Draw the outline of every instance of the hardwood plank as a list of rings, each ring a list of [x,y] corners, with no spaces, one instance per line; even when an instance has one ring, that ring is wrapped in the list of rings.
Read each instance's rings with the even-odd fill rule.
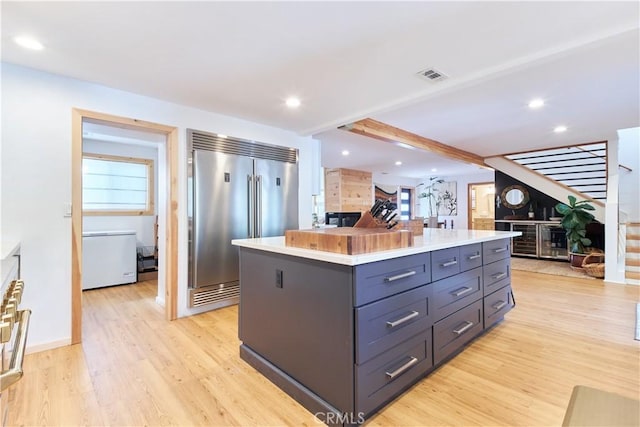
[[[239,358],[237,331],[238,309],[234,306],[170,322],[164,319],[164,310],[155,303],[156,287],[154,281],[84,292],[83,343],[25,356],[25,377],[9,390],[9,425],[319,425],[312,415]],[[410,425],[561,425],[574,385],[585,385],[637,399],[640,394],[640,342],[634,340],[635,304],[639,298],[640,287],[608,284],[602,281],[513,271],[512,283],[517,305],[503,321],[453,359],[411,388],[366,423],[370,426]]]

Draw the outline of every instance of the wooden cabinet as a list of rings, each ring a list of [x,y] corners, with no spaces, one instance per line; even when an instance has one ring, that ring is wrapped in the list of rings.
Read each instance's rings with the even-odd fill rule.
[[[472,222],[473,226],[473,229],[478,230],[495,230],[495,226],[494,219],[492,218],[474,218]]]
[[[325,212],[362,212],[369,209],[373,202],[373,189],[372,174],[368,172],[341,168],[343,169],[325,169]]]

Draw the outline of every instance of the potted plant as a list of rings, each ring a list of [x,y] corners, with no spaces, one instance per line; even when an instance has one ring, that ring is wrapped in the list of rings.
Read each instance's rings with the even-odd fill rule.
[[[434,187],[436,184],[440,184],[444,182],[444,180],[440,178],[431,176],[429,179],[429,184],[425,186],[424,191],[417,196],[420,198],[427,198],[428,206],[429,223],[429,228],[437,228],[437,219],[438,199],[437,195],[438,189]]]
[[[569,204],[559,203],[555,206],[555,210],[562,216],[561,225],[565,230],[569,246],[569,256],[572,268],[581,268],[582,262],[587,255],[586,248],[591,244],[591,240],[586,237],[586,226],[594,220],[594,216],[590,211],[596,210],[587,200],[577,201],[576,197],[569,195],[568,198]]]

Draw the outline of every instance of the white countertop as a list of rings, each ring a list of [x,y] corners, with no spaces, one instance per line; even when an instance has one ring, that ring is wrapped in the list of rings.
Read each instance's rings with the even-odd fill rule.
[[[0,238],[0,260],[3,260],[7,258],[20,252],[20,241],[8,239]]]
[[[232,240],[232,244],[236,246],[310,259],[351,266],[437,250],[452,247],[519,236],[520,232],[495,231],[491,230],[437,229],[425,228],[422,237],[414,237],[414,243],[412,247],[354,255],[350,255],[307,249],[286,246],[284,236],[250,239],[238,239]]]

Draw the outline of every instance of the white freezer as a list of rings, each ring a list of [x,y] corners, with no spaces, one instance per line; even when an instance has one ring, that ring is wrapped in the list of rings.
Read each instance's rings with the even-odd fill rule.
[[[83,249],[82,290],[136,282],[137,276],[136,231],[124,230],[122,231],[96,231],[83,233]]]

